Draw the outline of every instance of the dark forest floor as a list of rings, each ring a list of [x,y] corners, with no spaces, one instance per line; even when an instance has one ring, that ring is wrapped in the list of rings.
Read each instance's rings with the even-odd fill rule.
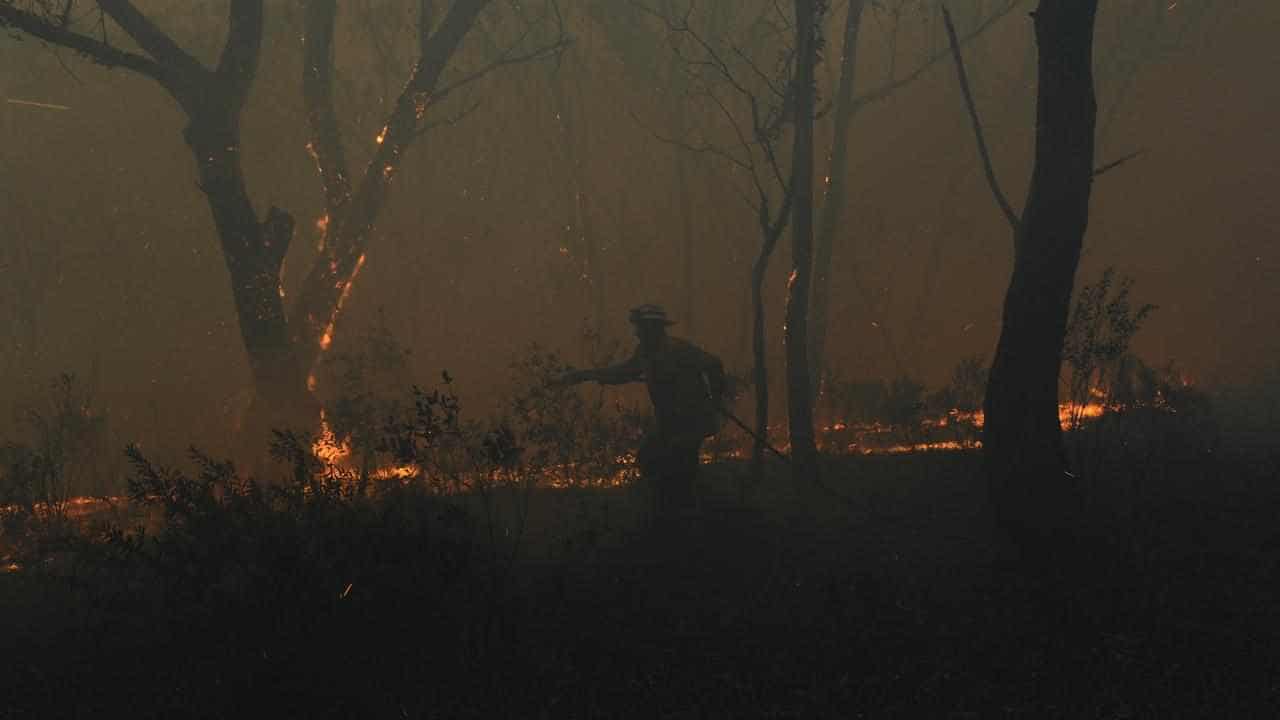
[[[461,568],[440,547],[381,539],[348,576],[313,572],[275,556],[267,569],[201,581],[196,557],[190,583],[162,580],[107,552],[100,556],[76,544],[20,571],[0,576],[0,717],[734,717],[1139,718],[1280,716],[1280,499],[1274,457],[1216,459],[1168,465],[1109,543],[1063,551],[1063,561],[1028,567],[991,528],[974,453],[832,459],[826,474],[852,505],[794,491],[781,468],[742,505],[733,466],[707,468],[700,512],[645,530],[634,490],[537,492],[514,567],[492,562],[492,548],[511,549],[502,539],[475,543]],[[383,514],[368,527],[334,529],[337,538],[383,533],[391,521]]]

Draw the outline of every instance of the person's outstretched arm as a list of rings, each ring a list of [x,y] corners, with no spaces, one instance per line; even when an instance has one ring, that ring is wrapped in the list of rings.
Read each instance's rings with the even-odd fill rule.
[[[628,359],[620,363],[606,367],[571,371],[561,376],[559,383],[569,385],[592,381],[608,385],[621,384],[642,381],[644,368],[638,350]]]

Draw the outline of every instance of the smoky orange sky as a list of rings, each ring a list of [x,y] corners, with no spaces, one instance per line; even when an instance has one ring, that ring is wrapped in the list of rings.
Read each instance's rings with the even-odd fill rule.
[[[474,111],[433,128],[413,147],[395,184],[335,339],[335,353],[381,319],[411,351],[414,376],[431,383],[446,368],[457,378],[464,397],[483,412],[500,397],[510,361],[534,340],[585,363],[581,329],[590,312],[579,256],[584,232],[599,244],[608,333],[627,342],[626,308],[642,302],[663,302],[687,334],[743,374],[749,368],[744,328],[748,268],[759,241],[754,214],[733,190],[743,180],[710,156],[693,157],[688,184],[696,233],[694,315],[687,318],[673,173],[676,148],[657,140],[649,127],[666,123],[671,101],[628,71],[597,23],[584,14],[574,24],[575,46],[555,72],[545,63],[498,71],[473,88]],[[7,333],[0,355],[0,412],[7,414],[60,370],[86,377],[122,434],[187,442],[200,435],[216,446],[248,399],[249,374],[213,225],[182,136],[182,113],[153,82],[122,71],[104,71],[68,52],[5,36],[0,45],[0,329]],[[1159,305],[1135,341],[1136,352],[1151,364],[1175,361],[1202,385],[1245,383],[1280,362],[1280,237],[1280,83],[1280,4],[1245,0],[1226,4],[1179,46],[1145,60],[1098,147],[1099,164],[1139,149],[1144,154],[1096,180],[1080,281],[1093,281],[1107,265],[1135,279],[1134,300]],[[918,81],[860,114],[852,128],[847,209],[832,263],[831,363],[843,377],[889,378],[905,372],[936,388],[965,355],[991,356],[1011,260],[1011,236],[984,183],[951,64],[938,62]],[[288,17],[272,17],[269,43],[244,121],[244,166],[259,215],[275,204],[294,213],[298,229],[286,266],[286,293],[295,287],[315,255],[321,200],[301,108],[299,48]],[[1016,208],[1024,197],[1033,135],[1034,75],[1027,75],[1032,27],[1023,7],[966,49],[997,172]],[[382,73],[357,30],[338,48],[339,105],[353,168],[362,167],[388,101],[406,77],[408,52],[397,73]],[[175,32],[208,59],[222,33],[217,2],[168,11]],[[784,243],[774,255],[768,287],[772,367],[780,371],[783,286],[791,249]],[[867,83],[888,73],[880,24],[867,22],[858,69]],[[832,16],[821,93],[830,96],[844,5]],[[587,217],[577,218],[563,132],[580,160]],[[1123,3],[1103,3],[1098,46],[1109,38]],[[1100,110],[1114,100],[1114,82],[1099,75]],[[830,116],[819,120],[819,148],[830,146]],[[907,48],[896,62],[904,69],[922,55]],[[690,126],[714,126],[715,118],[694,116]]]

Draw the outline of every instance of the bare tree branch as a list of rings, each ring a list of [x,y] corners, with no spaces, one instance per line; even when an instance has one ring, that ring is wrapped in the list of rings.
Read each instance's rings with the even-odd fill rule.
[[[421,0],[419,9],[418,30],[418,42],[419,48],[425,48],[429,40],[433,26],[435,11],[433,0]]]
[[[561,36],[551,43],[517,55],[511,55],[520,40],[506,49],[501,56],[473,71],[432,91],[429,95],[431,102],[437,102],[452,92],[483,77],[501,67],[546,59],[556,56],[569,47],[572,41],[567,37]]]
[[[765,234],[765,246],[762,252],[766,254],[771,253],[778,240],[788,224],[791,214],[791,210],[794,203],[795,195],[794,189],[795,183],[792,181],[787,183],[784,189],[782,201],[780,205],[778,214],[771,224],[767,222],[762,224],[762,229]]]
[[[742,49],[735,46],[732,50],[739,58],[769,89],[772,93],[785,102],[789,91],[788,87],[778,88],[774,83],[772,79],[768,77]]]
[[[114,47],[103,41],[69,30],[65,25],[53,23],[47,19],[29,11],[19,10],[10,3],[0,3],[0,26],[11,27],[52,44],[70,49],[83,55],[100,65],[110,68],[120,67],[139,73],[165,85],[169,76],[164,68],[152,59]]]
[[[129,0],[97,0],[98,6],[137,43],[146,52],[159,63],[171,68],[189,84],[194,85],[209,74],[209,71],[133,5]]]
[[[216,73],[219,87],[224,91],[229,105],[227,112],[238,113],[244,106],[257,69],[260,53],[263,30],[263,0],[232,0],[229,11],[228,36],[217,66]]]
[[[482,104],[480,101],[475,101],[468,104],[461,110],[448,116],[444,119],[433,122],[425,123],[417,133],[418,136],[424,135],[429,131],[444,126],[451,126],[456,125],[479,109]]]
[[[456,0],[435,32],[428,34],[420,33],[420,58],[406,87],[406,93],[425,93],[433,89],[440,75],[465,35],[474,24],[480,12],[489,4],[490,0]]]
[[[949,48],[937,52],[927,58],[919,65],[906,75],[897,79],[891,79],[853,99],[853,106],[855,110],[878,101],[885,99],[901,88],[917,80],[937,63],[945,59],[951,54]],[[1008,4],[991,14],[970,32],[961,37],[960,44],[964,45],[983,34],[1014,9],[1026,0],[1009,0]]]
[[[1018,230],[1021,220],[1008,201],[1001,188],[996,177],[966,73],[958,38],[949,12],[944,5],[941,9],[957,72],[959,83],[974,132],[986,179],[995,200],[1013,230]]]
[[[706,54],[709,60],[698,61],[685,57],[677,45],[674,50],[686,64],[693,66],[711,67],[738,92],[745,97],[752,97],[752,92],[742,85],[721,56],[707,41],[688,24],[688,12],[678,23],[670,18],[633,0],[633,6],[642,12],[658,19],[670,32],[686,35]]]
[[[778,105],[762,110],[759,97],[739,79],[725,58],[705,37],[691,27],[688,21],[693,11],[692,4],[680,19],[663,14],[632,0],[632,5],[644,14],[654,17],[671,33],[687,37],[705,57],[700,59],[687,56],[677,44],[672,50],[687,68],[708,68],[737,94],[746,106],[750,121],[750,132],[746,131],[738,116],[698,73],[689,73],[704,85],[703,93],[714,105],[727,122],[743,152],[743,159],[707,143],[692,143],[650,132],[660,140],[694,152],[715,155],[729,160],[735,167],[747,171],[756,197],[756,201],[746,200],[757,212],[767,255],[784,227],[789,211],[790,178],[784,171],[775,146],[778,133],[791,116],[787,111],[793,89],[789,81],[781,85],[774,81],[740,48],[734,47],[733,52],[778,100]],[[765,178],[769,178],[783,193],[778,217],[773,216]],[[772,10],[766,9],[765,13],[778,16],[784,30],[789,27],[789,15],[774,3]],[[784,60],[788,69],[780,74],[787,78],[794,54],[793,49]],[[767,172],[756,163],[756,152],[763,158]],[[758,22],[767,22],[763,16]]]
[[[1104,164],[1093,171],[1092,176],[1095,178],[1126,163],[1135,158],[1145,154],[1146,148],[1129,153],[1113,161]]]
[[[627,110],[631,117],[638,125],[648,131],[654,138],[663,143],[674,146],[695,154],[707,154],[718,157],[743,170],[751,171],[753,166],[719,147],[708,143],[692,143],[686,140],[665,135],[650,127],[632,110]]]

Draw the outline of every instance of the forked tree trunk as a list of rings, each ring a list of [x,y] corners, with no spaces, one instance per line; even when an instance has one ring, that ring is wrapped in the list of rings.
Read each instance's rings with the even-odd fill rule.
[[[984,406],[984,460],[997,513],[1006,528],[1026,534],[1043,534],[1066,528],[1072,521],[1071,505],[1076,497],[1066,460],[1058,414],[1058,389],[1063,343],[1074,278],[1087,225],[1093,172],[1096,111],[1091,62],[1097,0],[1041,0],[1033,19],[1039,52],[1035,163],[1024,213],[1015,233],[1015,265],[1005,299],[1001,332],[992,366]]]
[[[305,368],[310,369],[329,344],[344,303],[363,264],[374,226],[407,152],[420,134],[420,125],[432,100],[441,74],[489,0],[455,0],[439,24],[432,28],[430,3],[422,3],[418,60],[376,139],[374,153],[354,189],[350,183],[331,95],[333,30],[337,9],[337,0],[310,0],[307,6],[308,35],[304,40],[303,92],[312,136],[309,145],[325,188],[327,228],[323,252],[306,277],[291,315],[292,342]]]
[[[239,140],[227,137],[231,133],[203,128],[197,120],[188,128],[187,137],[199,168],[200,184],[211,208],[229,277],[241,337],[249,363],[255,394],[253,415],[275,426],[294,425],[314,405],[306,386],[306,373],[291,340],[280,284],[281,266],[292,236],[293,220],[288,214],[273,207],[264,222],[258,221],[246,193],[239,161]]]
[[[157,81],[175,100],[189,119],[185,135],[198,169],[199,183],[211,209],[228,272],[241,335],[251,370],[256,399],[250,414],[254,432],[263,426],[310,426],[318,417],[316,402],[308,390],[307,373],[329,340],[342,305],[362,262],[372,228],[405,152],[419,133],[419,125],[443,70],[489,0],[455,0],[433,33],[429,0],[422,2],[418,60],[378,139],[378,145],[357,191],[351,189],[329,91],[336,0],[311,0],[308,4],[304,90],[313,136],[311,144],[324,184],[328,225],[325,252],[308,275],[292,314],[286,314],[280,284],[281,266],[292,236],[293,218],[273,206],[260,222],[249,198],[241,164],[240,118],[260,60],[264,11],[264,0],[230,0],[228,7],[228,32],[216,66],[209,68],[185,50],[128,0],[97,0],[98,8],[128,34],[142,52],[127,51],[103,39],[77,32],[45,11],[19,9],[11,3],[0,3],[0,24],[83,54],[108,67],[122,67]]]

